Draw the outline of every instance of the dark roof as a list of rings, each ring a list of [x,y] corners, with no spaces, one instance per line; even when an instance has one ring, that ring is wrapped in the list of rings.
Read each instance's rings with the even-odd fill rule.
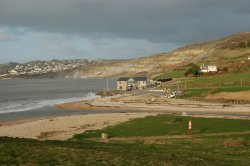
[[[136,81],[147,81],[148,79],[148,77],[131,77]]]
[[[127,81],[132,77],[121,77],[117,80],[120,81]]]
[[[157,79],[156,81],[164,82],[171,81],[173,79],[171,78],[164,78],[162,79]]]
[[[136,81],[147,81],[148,77],[121,77],[117,80],[120,81],[127,81],[131,78],[135,80]]]

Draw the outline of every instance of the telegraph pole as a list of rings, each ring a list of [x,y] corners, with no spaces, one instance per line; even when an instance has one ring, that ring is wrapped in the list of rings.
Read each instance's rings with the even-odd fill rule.
[[[179,80],[177,80],[177,89],[179,93]]]
[[[109,89],[109,81],[107,76],[106,84],[107,83],[106,88],[107,92]]]
[[[107,70],[107,74],[106,85],[106,91],[109,91],[109,82],[108,75],[108,71],[109,67]]]

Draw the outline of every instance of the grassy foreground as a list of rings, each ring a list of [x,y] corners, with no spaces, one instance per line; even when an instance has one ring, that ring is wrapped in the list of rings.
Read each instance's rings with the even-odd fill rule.
[[[92,165],[250,165],[249,154],[250,156],[250,135],[242,132],[250,130],[250,121],[246,120],[207,119],[203,118],[179,117],[163,115],[153,117],[151,116],[146,118],[133,120],[113,127],[109,127],[100,131],[91,131],[78,135],[67,141],[39,141],[26,139],[10,138],[0,138],[0,165]],[[99,142],[94,139],[99,137],[101,132],[107,133],[113,138],[120,137],[124,138],[137,137],[147,138],[151,136],[181,135],[186,134],[187,122],[190,118],[193,122],[194,132],[193,138],[181,138],[177,139],[163,138],[156,140],[146,141],[138,139],[134,142],[123,141]],[[228,132],[240,132],[237,134],[225,134]],[[219,134],[211,136],[204,134],[213,134]]]

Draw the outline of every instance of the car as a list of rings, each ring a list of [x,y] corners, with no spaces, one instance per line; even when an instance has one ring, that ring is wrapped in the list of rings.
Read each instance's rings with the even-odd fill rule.
[[[174,98],[178,96],[181,96],[182,94],[182,92],[180,91],[172,91],[169,96],[166,97],[170,98]]]

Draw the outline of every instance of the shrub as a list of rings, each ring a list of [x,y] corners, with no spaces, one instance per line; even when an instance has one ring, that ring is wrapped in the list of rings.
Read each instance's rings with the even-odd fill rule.
[[[250,47],[250,41],[247,41],[247,40],[243,42],[240,42],[238,46],[241,48],[246,48]]]
[[[185,76],[189,75],[198,76],[200,73],[200,67],[197,65],[195,65],[191,67],[184,73]]]
[[[223,71],[227,72],[228,71],[228,67],[224,67],[220,70]]]

